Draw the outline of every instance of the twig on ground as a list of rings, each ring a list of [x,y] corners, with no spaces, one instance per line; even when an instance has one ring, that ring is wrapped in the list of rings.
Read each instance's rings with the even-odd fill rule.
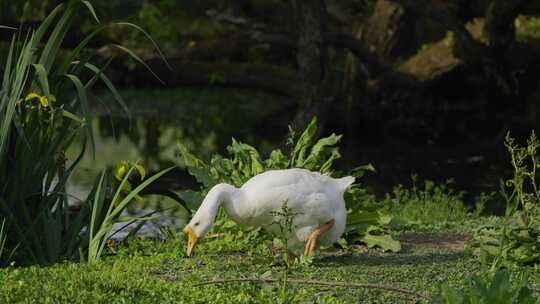
[[[225,236],[227,234],[223,233],[214,233],[216,234],[212,234],[205,236],[206,239],[213,238],[220,238]]]
[[[429,300],[432,298],[430,296],[414,292],[409,290],[385,285],[365,283],[351,283],[341,282],[321,281],[311,280],[293,279],[289,279],[288,282],[294,284],[320,285],[324,286],[343,287],[361,288],[374,289],[379,289],[403,294],[425,300]],[[278,279],[247,278],[239,278],[237,279],[226,279],[207,281],[200,282],[193,285],[194,287],[206,285],[231,283],[238,282],[258,282],[271,283],[282,282]]]

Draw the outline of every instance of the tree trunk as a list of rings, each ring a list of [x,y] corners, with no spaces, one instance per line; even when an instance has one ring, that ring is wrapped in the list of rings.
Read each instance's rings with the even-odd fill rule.
[[[523,0],[492,0],[487,8],[485,17],[484,34],[488,38],[490,58],[496,72],[496,81],[504,96],[511,97],[518,92],[508,57],[510,50],[516,40],[516,36],[515,19],[518,15],[520,11],[529,1]],[[507,104],[512,103],[512,98],[503,102]]]
[[[486,13],[486,21],[484,29],[485,34],[493,51],[506,55],[507,48],[515,41],[515,28],[514,21],[518,14],[521,7],[528,1],[518,0],[506,1],[508,0],[493,0],[488,7]]]
[[[324,0],[302,0],[296,2],[296,8],[298,28],[298,47],[297,58],[299,81],[300,83],[299,88],[300,92],[298,109],[294,124],[297,129],[303,129],[314,115],[319,117],[319,124],[324,124],[324,109],[327,103],[327,97],[326,93],[328,68],[328,55],[327,46],[324,38],[327,28],[327,12],[326,5]]]

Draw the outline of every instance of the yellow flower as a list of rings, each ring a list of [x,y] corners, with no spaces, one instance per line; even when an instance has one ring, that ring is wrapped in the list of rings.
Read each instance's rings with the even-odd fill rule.
[[[116,165],[114,176],[118,181],[122,181],[124,177],[124,176],[128,170],[129,164],[127,161],[122,161]]]
[[[42,96],[39,99],[40,105],[45,108],[49,106],[49,102],[47,98],[48,97]]]
[[[195,47],[197,43],[193,40],[190,40],[187,45],[188,48],[193,48]]]
[[[146,175],[146,172],[143,166],[136,163],[133,164],[133,165],[139,174],[141,180],[144,180]]]
[[[116,166],[114,174],[115,178],[119,181],[122,181],[125,175],[131,168],[135,168],[139,175],[141,180],[145,179],[146,174],[145,170],[143,166],[137,163],[134,163],[126,161],[120,161]]]
[[[29,93],[25,98],[25,101],[30,101],[36,99],[38,100],[40,109],[41,108],[48,108],[51,102],[56,102],[56,97],[53,95],[48,96],[50,97],[40,95],[34,92],[31,92],[33,93]]]
[[[30,93],[25,97],[25,101],[29,101],[33,99],[39,99],[41,96],[38,94],[34,92]]]
[[[141,180],[144,180],[146,173],[144,168],[141,164],[125,161],[120,161],[116,166],[114,172],[114,178],[121,182],[126,178],[126,174],[131,170],[135,169],[138,173]],[[129,195],[132,190],[132,185],[127,179],[123,184],[121,190],[125,195]],[[134,198],[137,203],[143,207],[144,205],[144,200],[140,195],[135,195]]]

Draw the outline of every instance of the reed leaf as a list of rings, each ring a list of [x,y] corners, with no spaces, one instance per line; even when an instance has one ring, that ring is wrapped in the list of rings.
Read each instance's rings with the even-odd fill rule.
[[[71,80],[75,87],[78,95],[78,100],[79,100],[82,113],[85,118],[86,135],[87,135],[90,141],[91,145],[91,149],[93,158],[95,158],[95,141],[91,124],[91,116],[89,108],[87,96],[87,92],[85,88],[80,79],[76,76],[71,74],[67,74],[66,77]]]
[[[131,57],[142,65],[159,81],[163,84],[165,84],[163,80],[157,75],[145,61],[128,48],[125,47],[117,44],[113,44],[112,46],[121,50],[128,54]]]

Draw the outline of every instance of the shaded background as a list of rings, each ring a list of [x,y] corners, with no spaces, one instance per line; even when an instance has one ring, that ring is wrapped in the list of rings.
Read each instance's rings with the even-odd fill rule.
[[[319,117],[322,136],[333,132],[345,135],[341,148],[343,157],[338,166],[345,169],[371,162],[378,171],[363,178],[363,183],[375,193],[382,194],[397,184],[411,185],[411,174],[440,182],[452,178],[456,189],[466,191],[469,204],[482,192],[498,191],[500,179],[510,174],[503,138],[509,130],[514,137],[524,138],[538,127],[540,92],[540,1],[468,0],[441,1],[385,0],[331,1],[314,0],[294,1],[260,0],[251,1],[95,0],[94,5],[102,23],[110,27],[91,42],[89,53],[98,58],[113,54],[115,58],[107,74],[120,89],[133,114],[131,120],[109,102],[110,96],[94,96],[95,127],[99,135],[97,160],[85,158],[86,169],[76,175],[76,183],[83,184],[104,165],[110,165],[121,159],[142,159],[149,168],[157,170],[178,162],[174,145],[179,139],[205,159],[215,152],[226,153],[225,148],[233,137],[259,148],[263,154],[272,148],[284,145],[289,124],[300,131],[314,114]],[[39,0],[0,0],[0,24],[25,28],[40,22],[59,1]],[[80,24],[68,34],[66,48],[73,47],[97,26],[89,15],[80,17]],[[177,190],[195,186],[194,181],[180,168],[155,187]],[[113,25],[112,21],[130,21],[144,28],[160,46],[170,64],[170,70],[145,36],[125,26]],[[164,83],[159,81],[142,66],[109,45],[124,44],[147,62]],[[0,57],[3,63],[12,32],[0,30]]]

